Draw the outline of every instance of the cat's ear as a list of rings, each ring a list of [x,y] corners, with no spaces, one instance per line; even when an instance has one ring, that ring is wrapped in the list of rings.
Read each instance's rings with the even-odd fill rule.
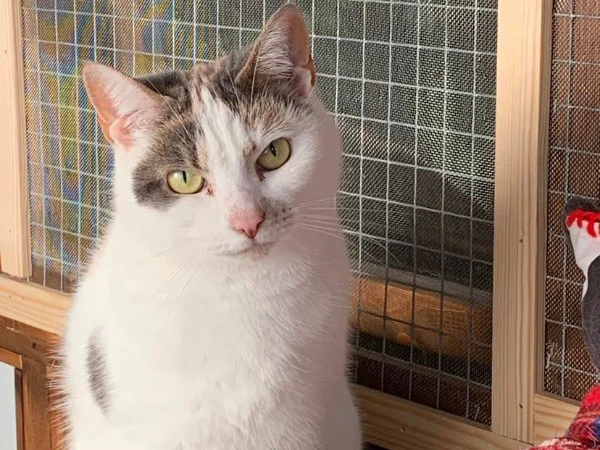
[[[83,67],[82,73],[84,84],[90,100],[97,113],[99,123],[103,133],[108,141],[112,144],[118,144],[125,148],[130,148],[135,142],[136,135],[141,135],[150,129],[164,114],[167,100],[162,96],[130,77],[114,69],[98,63],[86,62]]]
[[[268,21],[259,37],[254,44],[247,62],[242,70],[238,75],[238,80],[242,78],[252,82],[257,74],[268,77],[273,80],[279,79],[291,82],[298,93],[308,98],[315,83],[316,75],[315,66],[310,51],[309,35],[300,9],[295,4],[285,4]]]

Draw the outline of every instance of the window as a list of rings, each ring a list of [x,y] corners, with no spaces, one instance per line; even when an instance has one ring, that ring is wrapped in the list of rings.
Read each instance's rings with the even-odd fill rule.
[[[598,197],[596,134],[596,25],[600,12],[593,1],[555,0],[553,23],[550,3],[540,0],[298,0],[312,34],[312,46],[317,65],[319,94],[339,125],[344,143],[344,168],[338,203],[353,265],[352,306],[352,375],[365,417],[367,439],[383,447],[420,449],[411,436],[427,434],[429,447],[487,443],[491,448],[510,449],[563,432],[554,424],[568,422],[573,411],[567,402],[548,397],[546,393],[577,400],[598,377],[586,358],[577,317],[580,283],[560,231],[557,213],[570,194]],[[42,391],[45,360],[27,345],[22,350],[10,347],[15,331],[2,335],[14,320],[48,333],[60,333],[63,315],[89,254],[111,213],[112,154],[101,134],[78,76],[83,59],[96,60],[135,75],[164,70],[188,68],[255,39],[263,23],[284,0],[145,0],[127,1],[23,0],[1,3],[0,17],[8,17],[9,32],[0,34],[0,79],[1,135],[8,137],[0,152],[0,317],[0,347],[19,357],[35,359],[36,386]],[[536,350],[537,335],[546,345]],[[460,439],[447,431],[461,429]]]

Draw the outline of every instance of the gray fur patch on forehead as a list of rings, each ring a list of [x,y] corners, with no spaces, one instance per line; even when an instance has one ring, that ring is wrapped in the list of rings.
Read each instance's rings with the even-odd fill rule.
[[[176,111],[180,112],[191,107],[188,73],[180,71],[170,71],[151,75],[135,79],[139,82],[150,89],[164,96],[175,100]]]
[[[295,127],[303,127],[303,121],[313,112],[308,100],[299,96],[291,85],[257,73],[251,77],[238,79],[238,75],[248,60],[251,47],[245,47],[212,63],[199,64],[187,72],[165,72],[138,79],[141,83],[170,100],[170,112],[154,131],[153,140],[147,155],[133,172],[133,188],[138,203],[160,209],[166,209],[181,197],[170,190],[166,181],[169,172],[179,170],[209,172],[210,168],[206,167],[205,150],[197,146],[203,136],[199,118],[202,113],[201,92],[205,88],[217,99],[222,102],[250,128],[265,130],[276,129],[291,120]],[[197,108],[193,107],[196,99]]]
[[[152,146],[147,156],[135,169],[133,175],[133,183],[134,193],[139,203],[162,209],[169,206],[180,197],[171,191],[166,183],[167,176],[170,172],[179,170],[196,171],[202,170],[200,162],[196,143],[200,132],[197,122],[189,109],[178,116],[167,121],[156,130]]]
[[[251,46],[246,46],[233,53],[225,56],[214,63],[208,68],[202,67],[193,78],[197,92],[204,87],[218,99],[224,102],[233,113],[239,115],[248,126],[253,127],[268,125],[277,126],[283,110],[289,115],[297,116],[304,119],[312,110],[308,100],[298,95],[293,85],[289,82],[284,81],[256,72],[250,76],[238,78],[250,55]]]
[[[191,110],[190,83],[190,72],[165,72],[138,79],[142,83],[163,96],[176,101],[170,102],[167,115],[153,133],[153,141],[146,157],[135,169],[133,175],[133,187],[135,196],[139,203],[152,206],[161,209],[170,205],[179,197],[167,187],[166,178],[168,173],[177,170],[201,170],[196,142],[201,132]]]

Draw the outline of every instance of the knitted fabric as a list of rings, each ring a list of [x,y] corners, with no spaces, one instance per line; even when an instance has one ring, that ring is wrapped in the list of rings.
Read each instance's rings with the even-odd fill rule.
[[[587,349],[596,367],[600,367],[600,309],[596,307],[600,304],[600,211],[596,205],[582,198],[572,198],[565,207],[565,227],[571,242],[571,246],[577,265],[585,277],[582,300],[582,322]],[[582,402],[578,413],[564,436],[545,443],[530,450],[575,450],[600,449],[600,385],[596,385],[587,393]]]
[[[582,401],[580,409],[576,417],[571,424],[565,436],[540,446],[532,448],[531,450],[575,450],[600,449],[600,384],[590,390]]]

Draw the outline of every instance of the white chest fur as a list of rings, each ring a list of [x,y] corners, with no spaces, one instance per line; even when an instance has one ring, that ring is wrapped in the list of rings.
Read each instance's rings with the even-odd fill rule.
[[[87,416],[106,424],[86,436],[109,433],[116,448],[123,442],[161,443],[158,448],[188,449],[275,448],[319,448],[327,408],[337,403],[329,397],[337,385],[345,386],[345,340],[348,296],[343,246],[328,247],[329,256],[338,257],[338,267],[332,269],[331,259],[320,256],[322,263],[279,261],[274,265],[244,272],[244,277],[225,271],[196,271],[192,279],[188,270],[171,281],[174,287],[156,290],[170,275],[145,279],[149,270],[129,281],[138,289],[114,285],[110,290],[100,288],[124,278],[112,267],[96,271],[83,287],[71,318],[74,324],[67,338],[67,351],[70,355],[70,378],[80,380],[71,387],[84,401],[70,406],[77,410],[75,422]],[[80,344],[99,331],[107,364],[110,411],[101,415],[88,393],[86,358],[86,346]]]

